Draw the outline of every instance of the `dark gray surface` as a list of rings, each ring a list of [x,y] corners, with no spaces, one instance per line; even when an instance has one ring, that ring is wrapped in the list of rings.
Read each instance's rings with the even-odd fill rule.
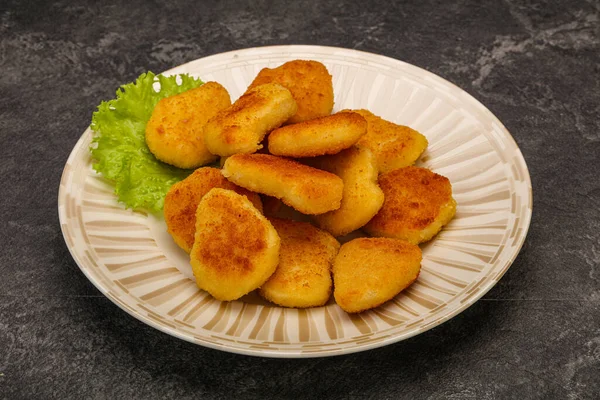
[[[297,398],[524,399],[600,399],[600,3],[596,1],[545,2],[503,1],[412,2],[391,4],[387,1],[298,2],[292,5],[259,1],[220,3],[173,1],[167,5],[145,1],[109,2],[27,2],[3,0],[0,4],[0,221],[0,398]],[[462,87],[485,104],[509,128],[526,158],[533,181],[534,210],[531,228],[521,254],[499,284],[480,301],[454,319],[418,337],[377,350],[326,359],[290,360],[262,359],[217,352],[175,339],[138,322],[101,295],[76,267],[62,239],[57,214],[57,190],[64,163],[100,101],[112,97],[116,88],[147,70],[159,72],[188,61],[227,50],[275,44],[317,44],[355,48],[400,59],[432,71]]]

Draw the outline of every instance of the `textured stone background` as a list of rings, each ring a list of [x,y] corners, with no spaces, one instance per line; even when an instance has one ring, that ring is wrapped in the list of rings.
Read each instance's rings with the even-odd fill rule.
[[[391,2],[383,0],[371,1],[232,2],[170,1],[168,5],[149,1],[0,1],[0,198],[0,399],[86,398],[296,398],[525,399],[600,399],[600,2],[596,1],[479,1],[475,0]],[[102,296],[77,268],[62,239],[57,214],[57,192],[64,163],[100,100],[111,98],[116,88],[147,70],[158,72],[197,58],[233,49],[276,44],[317,44],[355,48],[397,58],[430,70],[453,82],[475,96],[503,121],[521,147],[533,179],[534,209],[531,229],[521,254],[499,284],[480,301],[454,319],[418,337],[377,350],[335,358],[298,360],[262,359],[217,352],[174,339],[135,320]]]

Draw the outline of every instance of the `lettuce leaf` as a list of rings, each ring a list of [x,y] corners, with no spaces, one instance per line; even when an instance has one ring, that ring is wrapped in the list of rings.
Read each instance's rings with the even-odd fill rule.
[[[203,82],[186,74],[179,75],[181,84],[177,84],[177,76],[168,77],[147,72],[139,76],[136,81],[122,86],[117,90],[115,99],[101,102],[93,116],[91,125],[94,135],[90,149],[94,162],[93,166],[94,170],[113,182],[118,199],[128,208],[146,210],[156,214],[162,210],[166,194],[172,185],[188,176],[193,171],[180,169],[163,163],[155,158],[148,148],[145,141],[145,128],[155,106],[162,98],[178,94],[200,86]],[[152,85],[159,81],[160,88],[157,92]]]

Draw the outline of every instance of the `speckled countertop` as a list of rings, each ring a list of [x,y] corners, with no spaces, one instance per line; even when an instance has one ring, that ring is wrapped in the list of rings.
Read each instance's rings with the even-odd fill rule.
[[[455,2],[415,1],[406,3],[383,1],[219,2],[173,1],[164,3],[133,0],[125,2],[3,1],[0,6],[0,247],[0,399],[91,398],[330,398],[487,399],[600,399],[600,3],[594,0],[553,2],[460,0]],[[206,349],[165,335],[129,316],[100,294],[78,269],[62,239],[57,213],[57,192],[63,165],[99,102],[112,97],[116,88],[147,70],[159,72],[188,61],[227,50],[275,44],[316,44],[355,48],[400,59],[432,71],[462,87],[486,105],[509,129],[525,155],[533,181],[534,211],[530,232],[520,255],[498,285],[472,307],[443,325],[404,342],[367,352],[330,358],[295,360],[253,358]]]

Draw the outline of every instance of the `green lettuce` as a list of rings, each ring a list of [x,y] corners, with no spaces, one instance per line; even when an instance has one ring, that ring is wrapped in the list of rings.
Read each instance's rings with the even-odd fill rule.
[[[175,95],[200,86],[203,82],[186,74],[179,75],[180,85],[176,76],[168,77],[147,72],[139,76],[136,81],[122,86],[117,90],[115,99],[103,101],[93,115],[91,125],[94,135],[90,149],[94,161],[93,169],[114,183],[116,196],[127,208],[142,209],[155,213],[162,211],[165,195],[172,185],[188,176],[193,171],[180,169],[166,164],[156,159],[147,146],[145,140],[145,128],[155,106],[163,98]],[[154,88],[155,81],[161,85],[158,92]]]

